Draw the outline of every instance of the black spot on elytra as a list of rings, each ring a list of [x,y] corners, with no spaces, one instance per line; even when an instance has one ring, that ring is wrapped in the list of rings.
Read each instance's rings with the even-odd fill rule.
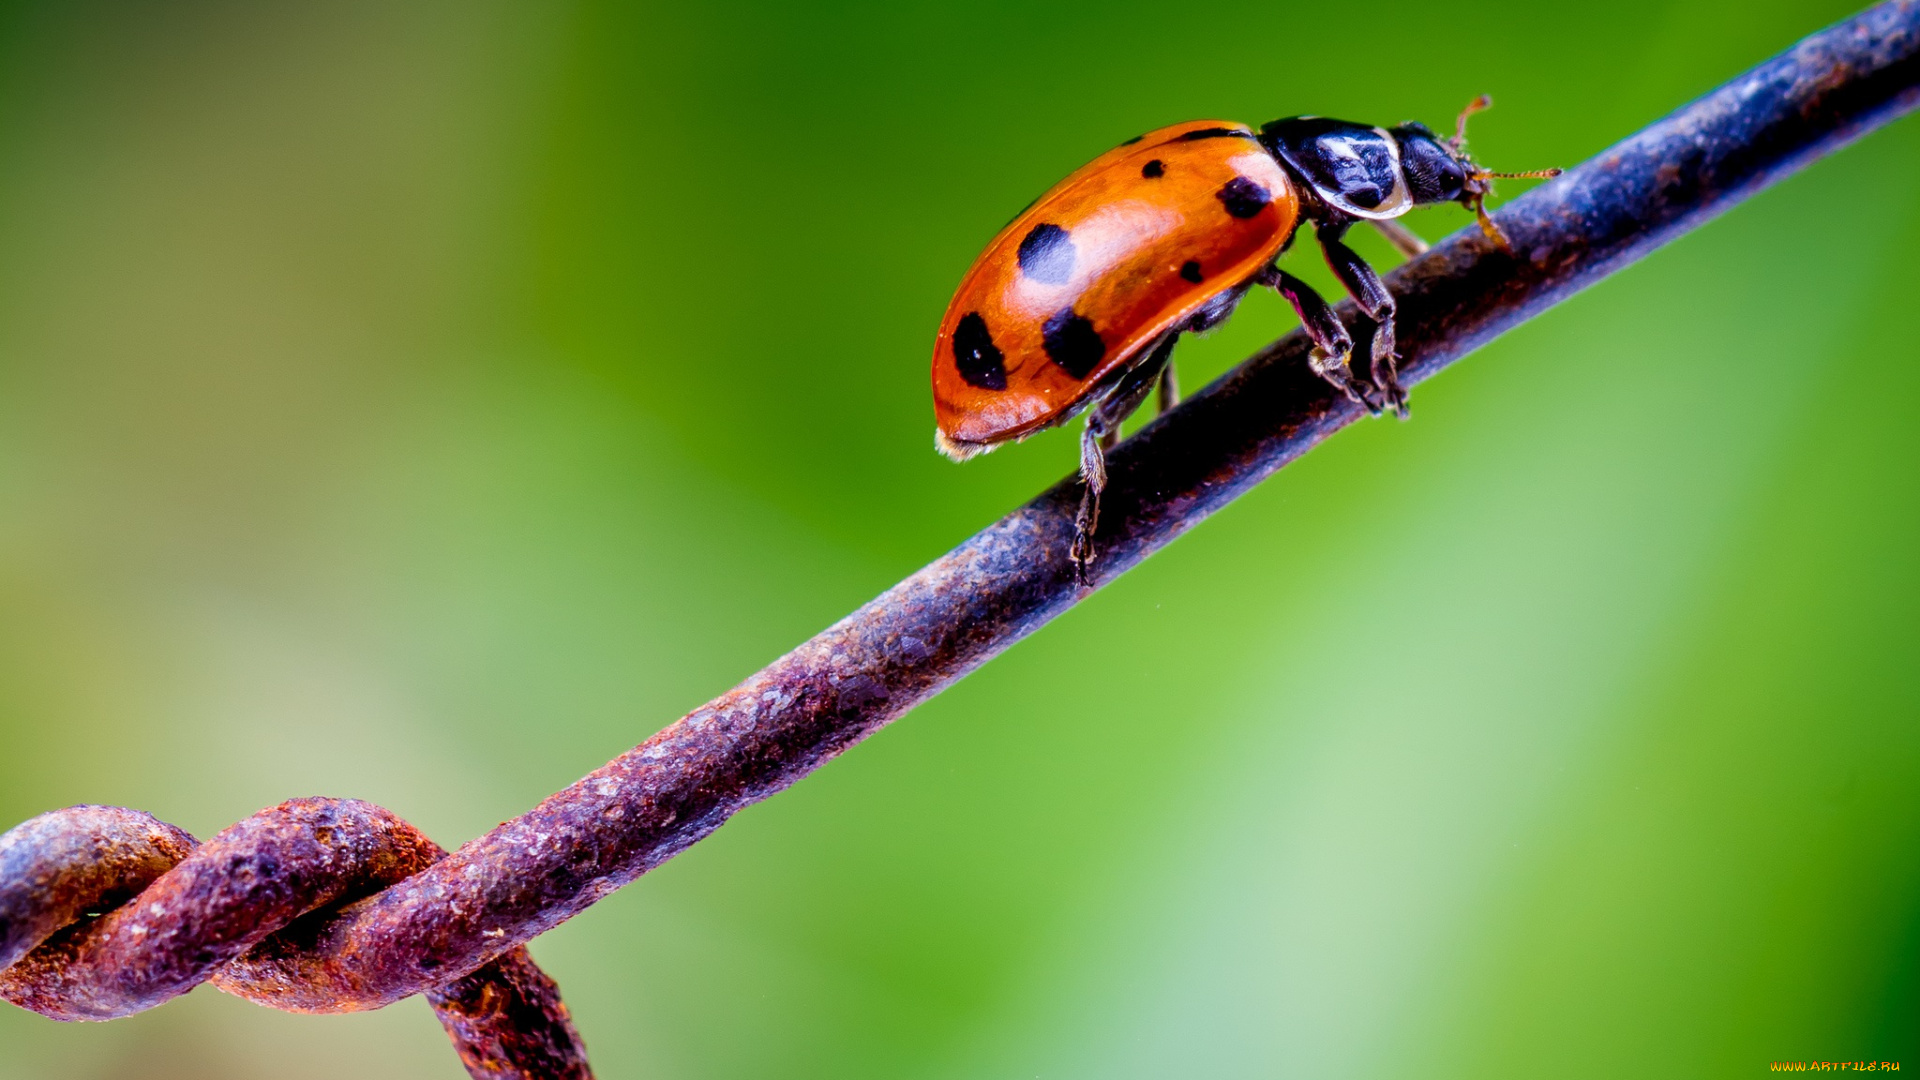
[[[1203,276],[1199,262],[1195,260],[1188,260],[1180,267],[1179,274],[1186,281],[1197,284],[1202,282]]]
[[[1200,129],[1186,132],[1178,137],[1178,141],[1195,141],[1213,138],[1229,137],[1250,138],[1254,136],[1249,132],[1232,128],[1217,127]]]
[[[1243,176],[1237,176],[1217,191],[1216,196],[1223,204],[1229,214],[1236,218],[1245,219],[1252,218],[1271,202],[1271,195],[1265,187]]]
[[[978,388],[998,391],[1006,389],[1006,374],[1003,354],[993,342],[984,318],[977,312],[971,312],[961,318],[951,339],[956,368],[962,379],[970,385]]]
[[[1043,326],[1043,346],[1050,359],[1075,379],[1085,379],[1104,357],[1105,345],[1090,321],[1068,307],[1061,310],[1046,320]]]
[[[1053,224],[1043,223],[1034,226],[1020,243],[1017,253],[1018,266],[1024,275],[1038,282],[1053,285],[1065,284],[1072,276],[1076,255],[1076,250],[1066,229]]]
[[[1158,159],[1147,161],[1142,168],[1141,174],[1145,178],[1159,178],[1163,176],[1165,171],[1162,161]]]

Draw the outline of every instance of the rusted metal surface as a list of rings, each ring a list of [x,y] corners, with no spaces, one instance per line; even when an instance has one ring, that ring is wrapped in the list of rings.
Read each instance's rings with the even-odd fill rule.
[[[334,846],[283,822],[235,826],[113,913],[58,934],[0,979],[6,996],[60,1015],[115,1016],[162,1000],[210,974],[222,988],[276,1007],[303,1010],[374,1008],[422,991],[458,1000],[462,1017],[538,1012],[542,991],[515,999],[439,989],[512,951],[710,833],[741,808],[779,791],[963,676],[1086,596],[1067,557],[1080,486],[1065,480],[737,687],[514,820],[439,861],[385,812],[363,806],[349,887],[287,863],[267,873],[258,852],[267,849],[325,860]],[[1392,275],[1405,380],[1417,383],[1494,337],[1804,165],[1920,104],[1920,0],[1896,0],[1822,33],[1504,208],[1497,218],[1513,247],[1502,251],[1470,226]],[[1275,343],[1111,453],[1092,587],[1113,579],[1361,414],[1306,368],[1306,340],[1297,333]],[[143,856],[127,854],[96,890],[131,889]],[[256,904],[292,926],[270,937],[238,913]],[[0,875],[0,919],[19,889]],[[39,834],[26,844],[73,844]],[[0,924],[0,946],[19,935]]]
[[[470,1076],[478,1080],[593,1080],[586,1053],[554,982],[536,965],[523,945],[515,947],[476,971],[426,994]]]
[[[197,843],[185,832],[141,812],[110,806],[78,806],[33,818],[0,837],[0,972],[10,975],[13,965],[41,942],[87,916],[118,908],[187,856]]]
[[[342,989],[305,946],[312,926],[323,925],[329,909],[399,883],[445,857],[444,851],[402,819],[379,807],[352,800],[298,799],[256,814],[201,845],[179,829],[137,811],[111,807],[78,807],[36,817],[0,838],[0,997],[58,1020],[106,1020],[151,1008],[209,979],[226,992],[288,1011],[335,1012],[360,1008],[359,995]],[[590,1078],[584,1050],[555,988],[519,946],[434,990],[428,997],[474,1078]]]

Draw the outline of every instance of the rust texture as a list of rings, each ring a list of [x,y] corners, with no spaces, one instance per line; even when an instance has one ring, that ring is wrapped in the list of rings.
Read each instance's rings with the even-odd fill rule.
[[[339,987],[324,966],[312,964],[303,943],[340,906],[403,881],[445,857],[444,850],[388,810],[353,800],[297,799],[244,819],[204,844],[152,816],[124,808],[84,806],[42,815],[0,836],[0,993],[0,997],[59,1020],[106,1020],[153,1007],[205,981],[259,1004],[292,1011],[335,1012],[363,1008],[352,989]],[[428,997],[472,1077],[583,1080],[591,1076],[584,1051],[554,985],[518,945],[473,971],[433,989]]]
[[[42,941],[84,917],[118,908],[187,856],[197,843],[189,834],[148,815],[118,807],[79,806],[31,819],[0,837],[0,974],[5,972]]]
[[[485,1072],[516,1052],[576,1060],[578,1047],[557,996],[517,948],[707,835],[740,809],[788,786],[1018,641],[1362,414],[1308,371],[1303,335],[1282,338],[1113,451],[1090,587],[1078,583],[1068,555],[1080,487],[1065,480],[736,687],[531,810],[442,859],[431,843],[376,806],[312,800],[287,804],[237,825],[154,878],[185,835],[88,807],[31,821],[0,840],[0,949],[7,950],[143,886],[138,896],[110,913],[58,932],[0,976],[0,996],[63,1018],[104,1018],[151,1006],[210,976],[221,988],[275,1007],[311,1012],[379,1007],[418,992],[432,994],[474,1075],[586,1075],[583,1058],[574,1072]],[[1893,0],[1819,34],[1507,206],[1496,216],[1513,249],[1501,250],[1470,226],[1392,274],[1405,379],[1417,383],[1489,340],[1805,165],[1920,104],[1920,0]],[[1359,320],[1356,353],[1364,356],[1370,329]]]

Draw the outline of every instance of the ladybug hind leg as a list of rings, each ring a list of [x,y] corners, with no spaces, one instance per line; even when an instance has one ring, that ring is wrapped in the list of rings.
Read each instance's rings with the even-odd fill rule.
[[[1167,334],[1149,349],[1145,359],[1132,367],[1089,409],[1081,441],[1080,477],[1085,487],[1075,521],[1075,534],[1069,554],[1080,584],[1090,584],[1088,571],[1095,554],[1093,537],[1098,525],[1100,498],[1106,484],[1105,452],[1115,445],[1122,424],[1158,385],[1164,387],[1163,372],[1170,370],[1170,358],[1178,331]]]
[[[1407,394],[1398,381],[1394,327],[1396,312],[1394,300],[1377,272],[1342,241],[1349,223],[1322,224],[1316,231],[1316,238],[1322,247],[1329,266],[1360,308],[1375,325],[1370,352],[1370,377],[1390,408],[1403,420],[1408,416]]]

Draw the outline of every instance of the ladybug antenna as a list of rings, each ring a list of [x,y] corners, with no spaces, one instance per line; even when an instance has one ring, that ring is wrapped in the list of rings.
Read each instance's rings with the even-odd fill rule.
[[[1550,178],[1560,175],[1563,170],[1556,168],[1516,172],[1497,172],[1484,169],[1473,163],[1466,151],[1466,130],[1469,117],[1492,106],[1491,95],[1482,94],[1469,101],[1457,117],[1455,134],[1449,141],[1450,150],[1468,170],[1465,188],[1461,202],[1474,212],[1483,233],[1504,251],[1511,253],[1511,244],[1486,210],[1484,203],[1492,188],[1491,180]]]
[[[1455,134],[1450,141],[1451,147],[1456,154],[1465,154],[1466,130],[1468,120],[1473,114],[1492,107],[1492,100],[1489,94],[1480,94],[1469,102],[1457,117]]]
[[[1564,170],[1556,167],[1544,169],[1518,172],[1480,172],[1476,175],[1486,179],[1523,179],[1552,178],[1561,175]]]
[[[1474,166],[1468,176],[1467,193],[1462,203],[1473,211],[1484,234],[1502,249],[1511,253],[1511,246],[1504,234],[1492,220],[1484,205],[1486,197],[1492,193],[1492,179],[1529,179],[1558,177],[1565,170],[1554,168],[1516,172],[1493,172]]]

